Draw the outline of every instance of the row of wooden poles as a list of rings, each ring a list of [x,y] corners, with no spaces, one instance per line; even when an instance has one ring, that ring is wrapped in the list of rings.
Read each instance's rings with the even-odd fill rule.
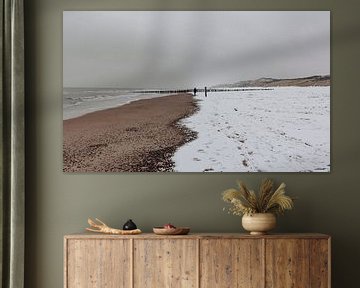
[[[131,92],[136,93],[164,93],[171,94],[176,93],[174,94],[187,93],[192,93],[194,94],[204,92],[223,92],[244,91],[249,91],[270,90],[274,90],[271,88],[208,88],[204,87],[206,88],[183,89],[169,90],[157,90],[153,89],[147,90],[135,90]]]

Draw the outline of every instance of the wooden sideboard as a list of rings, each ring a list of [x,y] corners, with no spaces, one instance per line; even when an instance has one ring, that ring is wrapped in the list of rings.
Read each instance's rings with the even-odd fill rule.
[[[326,288],[331,287],[330,237],[322,234],[274,234],[262,236],[252,236],[245,234],[204,234],[180,236],[160,236],[153,234],[144,234],[133,236],[121,236],[90,234],[67,235],[64,239],[64,288],[71,288],[170,288],[174,287],[189,288],[234,288],[238,287],[245,288]]]

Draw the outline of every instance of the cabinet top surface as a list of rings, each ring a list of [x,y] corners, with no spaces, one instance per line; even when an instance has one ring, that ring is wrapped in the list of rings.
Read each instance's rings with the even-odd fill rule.
[[[253,235],[242,233],[190,233],[187,235],[157,235],[153,233],[144,233],[136,235],[115,235],[96,233],[91,233],[86,232],[82,233],[71,234],[63,236],[66,239],[165,239],[163,238],[170,239],[180,239],[178,238],[185,239],[310,239],[328,239],[331,237],[328,235],[317,233],[298,233],[276,234],[257,235]]]

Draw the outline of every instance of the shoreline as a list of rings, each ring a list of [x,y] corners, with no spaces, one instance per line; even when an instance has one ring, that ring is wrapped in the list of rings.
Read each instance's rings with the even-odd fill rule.
[[[116,101],[111,104],[106,104],[105,106],[101,107],[93,107],[83,108],[79,110],[72,111],[72,110],[69,111],[63,110],[63,121],[77,118],[93,113],[109,109],[117,108],[140,100],[144,100],[161,97],[165,97],[171,95],[171,94],[164,95],[158,94],[143,94],[139,93],[141,94],[135,94],[131,96],[135,96],[135,99],[129,98],[124,102],[119,102],[119,101],[124,99],[121,99],[117,98]],[[132,93],[134,92],[121,95],[127,97]]]
[[[93,112],[74,118],[63,120],[63,172],[157,172],[174,171],[174,164],[172,158],[177,148],[196,138],[197,133],[180,124],[179,121],[194,114],[199,109],[196,101],[191,94],[178,94],[148,99],[137,100],[121,106]]]

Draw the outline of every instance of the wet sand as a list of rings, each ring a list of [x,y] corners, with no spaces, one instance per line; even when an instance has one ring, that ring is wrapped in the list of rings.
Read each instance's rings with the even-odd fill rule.
[[[168,96],[136,101],[122,106],[92,113],[76,118],[63,120],[63,172],[138,172],[173,171],[173,163],[171,158],[178,147],[196,138],[196,133],[178,124],[179,120],[189,116],[196,112],[198,108],[191,94],[179,94]]]

